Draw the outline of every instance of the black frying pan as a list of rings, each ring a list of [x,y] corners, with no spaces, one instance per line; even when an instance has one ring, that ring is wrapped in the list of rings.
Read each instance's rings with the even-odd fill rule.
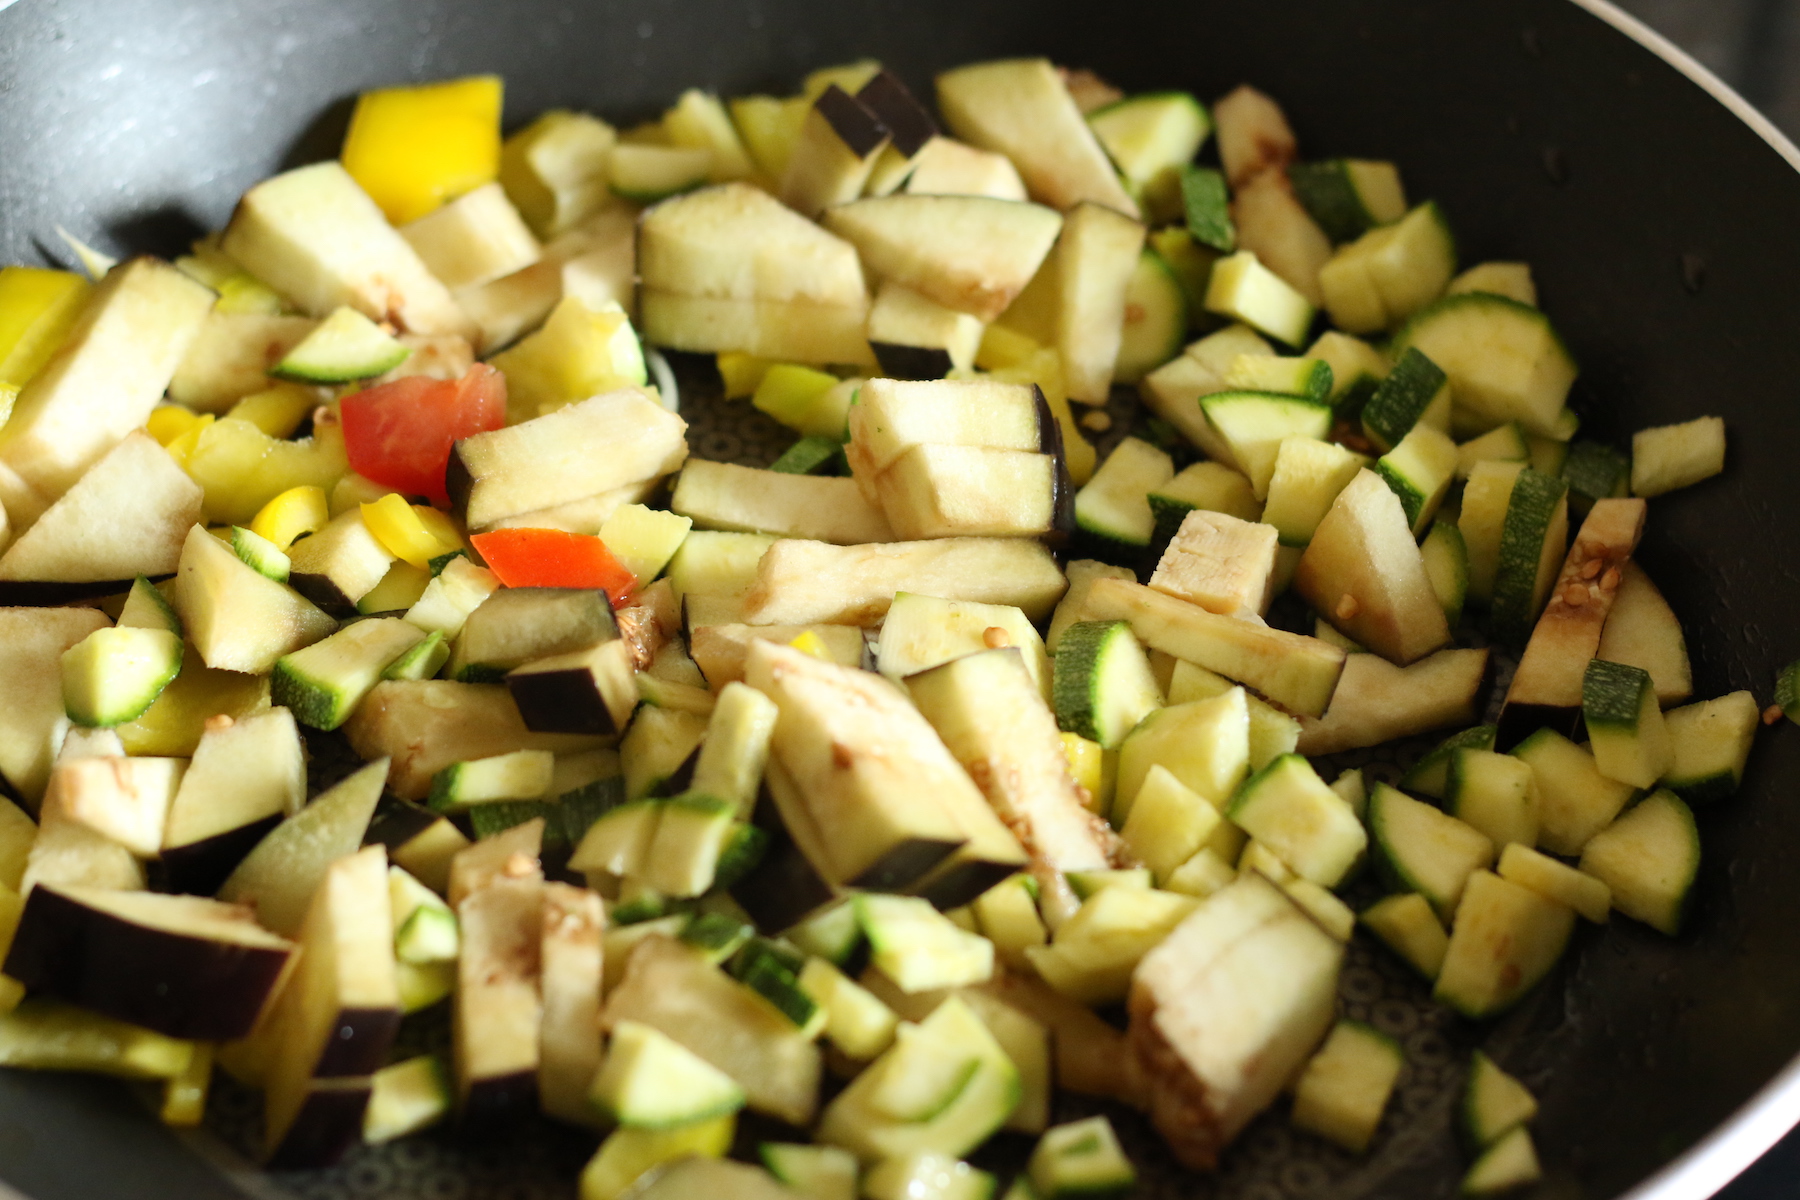
[[[352,94],[368,86],[489,70],[506,76],[509,126],[555,104],[589,107],[617,120],[653,115],[689,84],[729,93],[793,86],[810,67],[878,55],[927,95],[934,70],[983,57],[1037,52],[1097,70],[1130,90],[1179,86],[1209,99],[1250,80],[1284,101],[1307,152],[1397,159],[1411,192],[1445,204],[1467,260],[1529,259],[1549,310],[1584,368],[1572,399],[1588,432],[1610,437],[1708,412],[1725,416],[1732,434],[1727,477],[1659,501],[1640,556],[1684,621],[1702,697],[1748,686],[1766,701],[1777,667],[1800,652],[1790,613],[1800,546],[1800,236],[1800,155],[1765,138],[1669,62],[1568,0],[1184,0],[1136,5],[979,0],[25,0],[0,15],[0,260],[39,262],[59,223],[111,250],[177,251],[197,230],[219,226],[242,189],[282,166],[335,153]],[[1800,806],[1793,801],[1800,733],[1784,726],[1760,738],[1742,796],[1701,816],[1706,856],[1692,931],[1673,943],[1627,920],[1582,935],[1563,972],[1526,1008],[1492,1029],[1451,1022],[1409,1038],[1415,1079],[1368,1164],[1328,1155],[1275,1120],[1253,1128],[1212,1181],[1179,1174],[1147,1151],[1146,1196],[1448,1197],[1460,1169],[1446,1115],[1466,1047],[1488,1041],[1545,1101],[1537,1132],[1553,1197],[1704,1197],[1800,1116],[1800,1074],[1743,1108],[1800,1051]],[[118,1084],[0,1072],[0,1176],[37,1200],[145,1197],[203,1200],[243,1194],[167,1132]],[[557,1142],[474,1146],[447,1136],[395,1154],[362,1157],[332,1174],[275,1181],[301,1195],[553,1195],[535,1181],[570,1177],[583,1148]],[[1379,970],[1364,964],[1361,1004],[1385,1020]]]

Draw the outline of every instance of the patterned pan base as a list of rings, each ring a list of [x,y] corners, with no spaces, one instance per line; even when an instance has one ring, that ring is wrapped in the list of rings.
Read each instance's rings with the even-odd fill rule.
[[[1559,1004],[1555,982],[1539,991],[1537,1000],[1492,1030],[1480,1030],[1431,1002],[1426,986],[1399,959],[1360,934],[1352,944],[1339,987],[1341,1012],[1393,1036],[1406,1049],[1406,1067],[1371,1153],[1359,1158],[1289,1126],[1282,1103],[1252,1125],[1231,1149],[1218,1173],[1202,1176],[1177,1169],[1144,1119],[1126,1109],[1074,1096],[1058,1097],[1058,1121],[1106,1111],[1141,1174],[1136,1196],[1152,1200],[1351,1200],[1380,1196],[1401,1177],[1428,1170],[1442,1181],[1455,1179],[1451,1110],[1464,1076],[1469,1051],[1483,1043],[1499,1057],[1534,1024],[1535,1010]],[[257,1196],[295,1200],[568,1200],[595,1138],[536,1120],[500,1132],[439,1129],[384,1147],[360,1147],[332,1170],[258,1175],[250,1166],[260,1134],[260,1098],[219,1076],[205,1127],[192,1136],[197,1149],[227,1169]],[[795,437],[745,402],[720,401],[717,378],[705,360],[682,356],[675,361],[691,450],[698,458],[766,467]],[[1434,739],[1426,738],[1333,757],[1321,764],[1328,779],[1346,767],[1364,767],[1370,780],[1393,781]],[[442,1009],[407,1023],[402,1036],[406,1054],[448,1050],[448,1020]],[[1008,1179],[1028,1155],[1032,1142],[1021,1135],[1002,1135],[984,1151],[977,1162]],[[1103,450],[1140,425],[1142,412],[1130,394],[1117,390],[1108,411],[1112,426],[1098,439]],[[756,1141],[795,1137],[794,1131],[748,1117],[739,1130],[739,1149],[753,1156]],[[323,786],[350,766],[329,761],[342,745],[315,745],[315,785]],[[1374,882],[1363,879],[1345,897],[1358,910],[1378,896]],[[1492,692],[1496,708],[1513,664],[1504,661]]]

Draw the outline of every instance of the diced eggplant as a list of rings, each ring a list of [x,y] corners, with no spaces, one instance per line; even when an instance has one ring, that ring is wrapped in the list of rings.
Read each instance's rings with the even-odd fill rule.
[[[9,546],[0,558],[0,581],[100,582],[175,571],[187,530],[202,518],[202,491],[149,434],[135,430],[113,447]]]
[[[758,564],[756,581],[744,598],[742,619],[751,624],[806,624],[814,622],[873,625],[883,616],[898,591],[1017,606],[1035,621],[1047,617],[1067,585],[1046,547],[1024,538],[953,538],[847,547],[785,539],[772,545]]]
[[[353,749],[365,760],[391,755],[393,767],[388,786],[396,797],[413,801],[426,796],[433,774],[453,762],[497,755],[519,749],[544,749],[559,754],[596,749],[603,743],[591,736],[533,733],[524,723],[517,706],[504,687],[437,680],[385,681],[377,685],[343,727]]]
[[[452,857],[446,898],[453,908],[458,908],[464,899],[497,880],[507,878],[541,878],[541,855],[546,829],[545,820],[535,818],[473,843]]]
[[[1316,925],[1276,885],[1253,873],[1211,896],[1140,963],[1132,982],[1130,1044],[1148,1086],[1150,1117],[1180,1162],[1200,1170],[1214,1166],[1221,1151],[1296,1073],[1335,1018],[1337,976],[1345,953],[1343,945]]]
[[[448,892],[451,862],[456,854],[470,845],[470,841],[449,819],[422,806],[396,800],[378,809],[365,834],[367,843],[386,845],[390,860],[440,895]]]
[[[307,779],[304,752],[292,714],[286,708],[273,708],[206,730],[170,806],[160,844],[166,883],[176,890],[207,894],[214,891],[250,849],[286,815],[298,811],[304,801]]]
[[[70,819],[114,840],[141,858],[156,858],[160,851],[167,814],[187,764],[177,758],[95,756],[62,762],[53,770],[45,804],[55,804]]]
[[[669,503],[672,511],[692,518],[700,528],[763,533],[848,545],[892,541],[894,534],[880,510],[867,501],[853,480],[760,470],[733,464],[693,460],[685,466]]]
[[[341,618],[355,614],[358,603],[382,581],[397,558],[374,536],[356,508],[341,513],[321,530],[295,543],[290,550],[289,586],[323,610]]]
[[[498,590],[469,615],[446,670],[452,677],[468,683],[496,682],[508,671],[537,659],[580,652],[618,639],[620,631],[605,591],[596,589],[525,587]]]
[[[1639,542],[1646,515],[1646,503],[1637,499],[1602,499],[1595,501],[1571,547],[1545,609],[1534,628],[1509,687],[1499,723],[1498,747],[1509,750],[1538,728],[1549,726],[1568,736],[1574,734],[1581,707],[1582,677],[1587,661],[1597,656],[1605,626],[1622,583],[1622,570]]]
[[[581,1125],[596,1125],[598,1116],[588,1101],[588,1091],[601,1063],[600,1001],[603,971],[603,935],[606,923],[600,897],[591,891],[558,883],[545,883],[542,898],[542,939],[540,951],[540,988],[542,1004],[538,1074],[538,1098],[546,1114]]]
[[[1405,667],[1397,667],[1376,655],[1364,653],[1349,655],[1327,714],[1302,719],[1298,750],[1307,755],[1331,754],[1474,722],[1482,711],[1479,704],[1490,654],[1486,649],[1442,649]]]
[[[218,889],[221,899],[253,905],[260,920],[272,929],[291,934],[298,932],[333,862],[356,851],[362,843],[388,773],[388,761],[382,758],[360,769],[286,819],[257,844]]]
[[[474,435],[456,442],[446,473],[446,486],[457,511],[472,529],[487,527],[505,518],[566,503],[664,475],[678,468],[686,458],[685,422],[641,389],[626,388],[592,397],[507,428]]]
[[[616,735],[624,729],[639,698],[627,643],[617,639],[585,649],[541,658],[518,667],[507,674],[505,682],[526,727],[536,733],[584,734],[602,736]]]
[[[28,806],[35,809],[48,781],[55,747],[51,732],[64,720],[61,655],[108,622],[104,613],[88,608],[0,608],[0,692],[8,698],[0,710],[0,774]]]
[[[222,238],[221,249],[312,315],[321,317],[346,304],[374,320],[392,320],[406,331],[425,334],[452,333],[474,339],[479,332],[413,249],[336,160],[292,170],[263,181],[245,194]]]
[[[1023,290],[1051,250],[1063,221],[1055,211],[1038,205],[973,196],[905,195],[865,198],[829,210],[822,219],[827,229],[853,243],[872,272],[908,287],[946,307],[990,321],[999,316]]]
[[[457,1105],[460,1118],[470,1129],[491,1130],[496,1122],[515,1120],[537,1107],[543,1001],[540,991],[545,885],[533,861],[526,875],[516,876],[505,873],[464,896],[456,905],[463,938],[455,999],[453,1039]]]
[[[147,257],[134,259],[116,268],[94,289],[55,357],[21,389],[0,441],[0,498],[15,529],[31,524],[114,446],[145,423],[217,298],[207,289],[165,262]]]
[[[293,944],[258,925],[250,908],[203,898],[43,884],[32,888],[4,964],[4,973],[28,988],[173,1037],[221,1042],[249,1033],[294,951]]]
[[[283,990],[269,1021],[272,1044],[265,1090],[264,1147],[269,1163],[296,1166],[325,1166],[360,1137],[372,1073],[386,1064],[401,1018],[394,954],[386,857],[382,847],[371,846],[339,858],[324,873],[309,904],[300,937],[302,953],[296,975]]]
[[[632,952],[620,983],[608,993],[602,1023],[609,1028],[621,1021],[634,1021],[655,1028],[736,1080],[744,1088],[751,1108],[796,1125],[808,1125],[817,1105],[822,1055],[814,1041],[755,993],[712,965],[702,954],[666,937],[645,938]]]
[[[818,96],[802,122],[782,179],[780,198],[787,205],[804,216],[815,217],[829,207],[851,201],[861,194],[876,160],[889,143],[889,132],[877,114],[866,104],[834,83]]]
[[[229,548],[196,523],[186,535],[177,575],[176,606],[188,636],[208,667],[254,674],[267,673],[281,656],[321,640],[335,630],[337,622],[291,588],[264,577],[245,563]]]

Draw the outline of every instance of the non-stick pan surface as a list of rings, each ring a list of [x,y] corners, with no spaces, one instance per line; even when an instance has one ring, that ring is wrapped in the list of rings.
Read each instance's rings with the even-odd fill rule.
[[[552,105],[587,107],[619,120],[653,115],[691,84],[729,93],[793,86],[810,67],[878,55],[927,95],[934,70],[983,57],[1038,53],[1095,69],[1129,89],[1186,88],[1207,99],[1248,80],[1283,100],[1307,153],[1396,159],[1413,196],[1438,198],[1454,221],[1464,260],[1525,259],[1584,372],[1572,398],[1590,434],[1615,438],[1637,427],[1720,413],[1732,432],[1727,476],[1657,502],[1641,557],[1684,621],[1701,697],[1751,687],[1766,702],[1777,667],[1800,652],[1791,612],[1800,554],[1800,175],[1748,126],[1667,63],[1568,0],[1187,0],[1126,5],[1026,0],[195,0],[24,0],[0,15],[0,260],[40,262],[59,223],[110,250],[175,251],[198,230],[219,226],[244,187],[281,167],[334,153],[352,94],[367,86],[490,70],[506,76],[509,127]],[[1760,737],[1741,796],[1700,814],[1706,855],[1691,932],[1672,942],[1626,920],[1588,932],[1540,1000],[1491,1031],[1450,1021],[1421,1041],[1427,1060],[1371,1167],[1352,1169],[1274,1122],[1255,1130],[1211,1183],[1150,1162],[1144,1194],[1391,1198],[1453,1195],[1458,1168],[1445,1110],[1464,1048],[1491,1038],[1544,1100],[1536,1131],[1554,1197],[1613,1197],[1631,1189],[1725,1121],[1800,1050],[1799,732],[1785,726]],[[38,1200],[147,1197],[207,1200],[239,1193],[115,1084],[0,1072],[0,1177]],[[504,1144],[474,1151],[465,1176],[408,1174],[408,1160],[462,1153],[449,1136],[332,1174],[273,1181],[301,1195],[523,1195],[567,1148],[539,1147],[515,1167]],[[1390,1023],[1412,1021],[1384,997],[1379,969],[1360,1003]]]

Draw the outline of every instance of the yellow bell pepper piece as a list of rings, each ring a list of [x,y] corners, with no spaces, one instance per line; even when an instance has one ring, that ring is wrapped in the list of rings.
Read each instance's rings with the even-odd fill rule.
[[[992,324],[985,329],[975,357],[975,366],[983,370],[995,370],[1018,366],[1028,361],[1045,347],[1030,336],[998,324]]]
[[[22,388],[60,346],[80,312],[91,288],[87,281],[70,272],[15,266],[0,268],[0,384]]]
[[[340,157],[343,165],[396,226],[424,217],[450,199],[497,179],[500,166],[502,87],[501,77],[489,75],[424,85],[368,91],[359,96]]]
[[[724,383],[726,400],[751,397],[756,391],[770,368],[776,364],[775,360],[763,358],[740,352],[725,352],[717,354],[717,368]]]
[[[356,603],[357,611],[364,615],[408,610],[421,596],[433,578],[430,569],[415,566],[403,561],[395,561],[379,583]]]
[[[171,438],[164,446],[176,463],[186,469],[201,438],[216,419],[213,414],[199,415],[183,430]],[[164,418],[168,422],[172,423],[179,418]]]
[[[270,707],[270,678],[206,667],[191,644],[185,647],[181,671],[144,713],[134,720],[115,727],[127,754],[172,757],[192,756],[209,720],[219,713],[237,719]]]
[[[201,414],[180,405],[166,404],[157,407],[146,421],[145,428],[148,433],[166,448],[178,438],[194,429],[201,421]]]
[[[1117,770],[1117,752],[1104,750],[1099,744],[1072,733],[1065,732],[1060,735],[1071,776],[1087,793],[1086,807],[1104,817],[1110,810],[1113,785]]]
[[[276,440],[246,420],[228,417],[208,423],[181,460],[189,475],[203,487],[205,512],[209,523],[246,524],[272,499],[291,488],[308,484],[329,491],[348,468],[341,427],[334,420],[319,421],[312,437],[296,440]],[[173,455],[189,434],[169,448]]]
[[[373,502],[363,503],[360,507],[364,523],[382,545],[400,559],[417,568],[427,569],[432,559],[463,549],[462,539],[450,517],[430,507],[410,505],[402,494],[390,493]]]
[[[17,893],[4,885],[0,885],[0,940],[10,945],[23,911],[23,900]],[[24,997],[24,986],[5,976],[0,976],[0,1014],[11,1012]]]
[[[320,393],[315,389],[292,383],[281,383],[272,388],[243,397],[227,412],[229,417],[248,421],[273,438],[290,438],[300,424],[320,403]]]
[[[272,499],[260,509],[249,525],[250,530],[269,541],[284,552],[302,535],[316,532],[324,527],[330,520],[326,495],[322,488],[310,485],[301,485],[287,490]]]

